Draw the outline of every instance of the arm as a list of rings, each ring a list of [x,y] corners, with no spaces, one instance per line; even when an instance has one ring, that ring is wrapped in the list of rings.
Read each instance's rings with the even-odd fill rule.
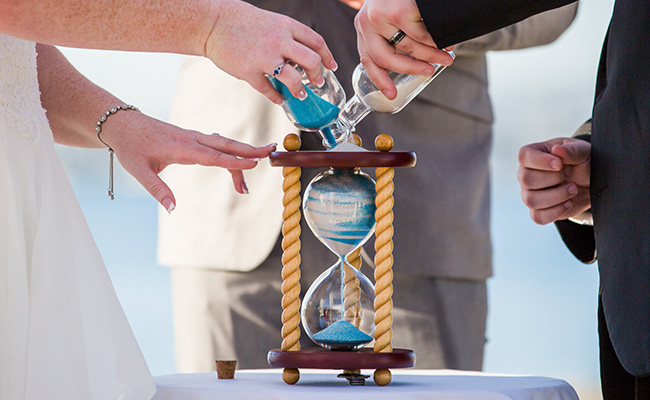
[[[595,238],[591,219],[589,191],[591,150],[590,137],[590,121],[577,130],[577,138],[560,138],[523,146],[519,153],[519,162],[518,179],[522,189],[522,199],[529,208],[531,217],[536,223],[544,224],[554,221],[563,240],[572,253],[581,261],[587,263],[595,262],[596,257]]]
[[[79,1],[75,0],[0,0],[0,33],[48,44],[87,48],[180,53],[208,57],[219,67],[228,73],[247,82],[274,102],[282,103],[279,95],[264,76],[287,58],[302,65],[315,84],[320,78],[319,66],[322,62],[328,68],[336,67],[334,61],[321,36],[302,24],[285,16],[262,10],[237,0],[195,0],[187,1],[165,0],[156,1],[138,0],[120,1],[108,0]],[[302,88],[298,72],[286,67],[278,78],[297,95]]]
[[[514,24],[536,14],[563,6],[574,2],[577,0],[484,0],[480,1],[472,0],[415,0],[429,32],[440,47],[445,47],[478,37],[501,28]]]
[[[487,34],[456,45],[454,51],[457,55],[483,53],[488,51],[511,50],[520,49],[548,44],[556,40],[570,25],[576,16],[578,8],[578,2],[569,5],[535,15],[517,23]]]
[[[216,135],[204,135],[195,131],[187,131],[131,110],[124,110],[111,115],[102,126],[102,139],[112,147],[124,168],[131,174],[167,209],[173,208],[176,203],[172,192],[157,175],[168,165],[174,163],[224,167],[230,169],[236,189],[240,194],[246,190],[241,170],[256,167],[258,158],[265,157],[275,149],[273,145],[257,148]],[[98,119],[106,110],[123,102],[90,82],[71,66],[61,53],[53,46],[38,44],[37,48],[38,56],[37,62],[42,104],[46,110],[56,142],[68,145],[93,148],[105,147],[98,139],[94,129]]]

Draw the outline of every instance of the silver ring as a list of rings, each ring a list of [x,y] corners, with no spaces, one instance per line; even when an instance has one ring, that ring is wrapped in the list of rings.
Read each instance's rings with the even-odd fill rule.
[[[398,30],[391,38],[388,42],[391,46],[395,46],[396,45],[402,40],[406,37],[406,35],[402,30]]]
[[[277,77],[282,71],[282,70],[284,67],[288,62],[289,61],[283,61],[283,62],[274,68],[272,73],[272,77]]]

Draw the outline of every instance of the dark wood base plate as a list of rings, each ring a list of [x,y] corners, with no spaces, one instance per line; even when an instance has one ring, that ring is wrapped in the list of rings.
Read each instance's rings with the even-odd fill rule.
[[[271,350],[268,354],[268,359],[269,365],[273,367],[290,368],[335,369],[353,370],[362,369],[377,369],[408,368],[415,366],[415,354],[412,350],[404,349],[395,349],[391,352],[381,353],[376,353],[371,349],[364,348],[359,350],[351,351],[343,351],[329,350],[318,347],[306,348],[297,351],[282,351],[278,349]]]

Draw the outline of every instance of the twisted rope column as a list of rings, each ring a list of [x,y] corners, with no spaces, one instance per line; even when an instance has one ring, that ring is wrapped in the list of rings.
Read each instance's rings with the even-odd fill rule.
[[[299,341],[300,335],[300,265],[301,261],[300,252],[301,245],[300,240],[301,229],[300,224],[301,215],[300,208],[301,204],[300,193],[301,188],[300,181],[301,167],[283,167],[283,204],[282,247],[283,251],[282,258],[282,320],[282,351],[300,351],[300,345]],[[300,138],[293,133],[285,137],[284,146],[287,151],[297,151],[300,147]],[[289,384],[295,384],[299,379],[299,370],[295,368],[285,368],[283,372],[283,380]]]
[[[394,188],[394,168],[381,167],[376,169],[376,188],[377,196],[375,200],[377,209],[375,215],[376,222],[374,247],[376,252],[374,260],[375,264],[375,298],[374,305],[375,313],[374,318],[375,328],[374,335],[375,339],[374,352],[392,352],[392,325],[393,319],[392,314],[393,304],[392,300],[393,288],[392,282],[393,278],[392,268],[393,264],[393,243],[392,239],[394,232],[392,223],[394,218],[393,210],[394,202],[393,196]],[[388,135],[383,134],[378,136],[375,142],[376,148],[380,151],[390,151],[393,146],[393,139]],[[379,385],[388,385],[392,377],[389,369],[377,369],[374,374],[374,380]]]

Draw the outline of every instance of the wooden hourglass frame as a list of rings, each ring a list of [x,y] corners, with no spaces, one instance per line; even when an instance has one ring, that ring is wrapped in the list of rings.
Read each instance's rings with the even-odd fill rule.
[[[351,385],[363,385],[367,376],[361,374],[361,369],[375,369],[373,377],[376,384],[382,386],[388,385],[393,377],[389,368],[409,368],[415,365],[415,355],[413,350],[392,348],[392,342],[393,245],[393,180],[395,167],[413,167],[417,161],[414,152],[390,152],[393,146],[393,140],[389,135],[381,134],[375,140],[376,151],[343,152],[321,151],[299,151],[301,143],[297,134],[288,134],[284,140],[285,152],[275,152],[270,155],[271,166],[283,166],[283,195],[282,258],[282,343],[280,349],[271,350],[267,356],[270,366],[283,368],[283,380],[288,384],[296,384],[300,377],[299,368],[343,369],[343,373],[338,376],[347,378]],[[333,351],[322,348],[300,349],[300,251],[301,189],[300,180],[302,167],[322,167],[343,168],[374,167],[376,175],[375,254],[374,347],[350,351]],[[347,257],[348,262],[358,270],[361,266],[360,247]],[[355,139],[360,146],[360,140],[355,134]]]

